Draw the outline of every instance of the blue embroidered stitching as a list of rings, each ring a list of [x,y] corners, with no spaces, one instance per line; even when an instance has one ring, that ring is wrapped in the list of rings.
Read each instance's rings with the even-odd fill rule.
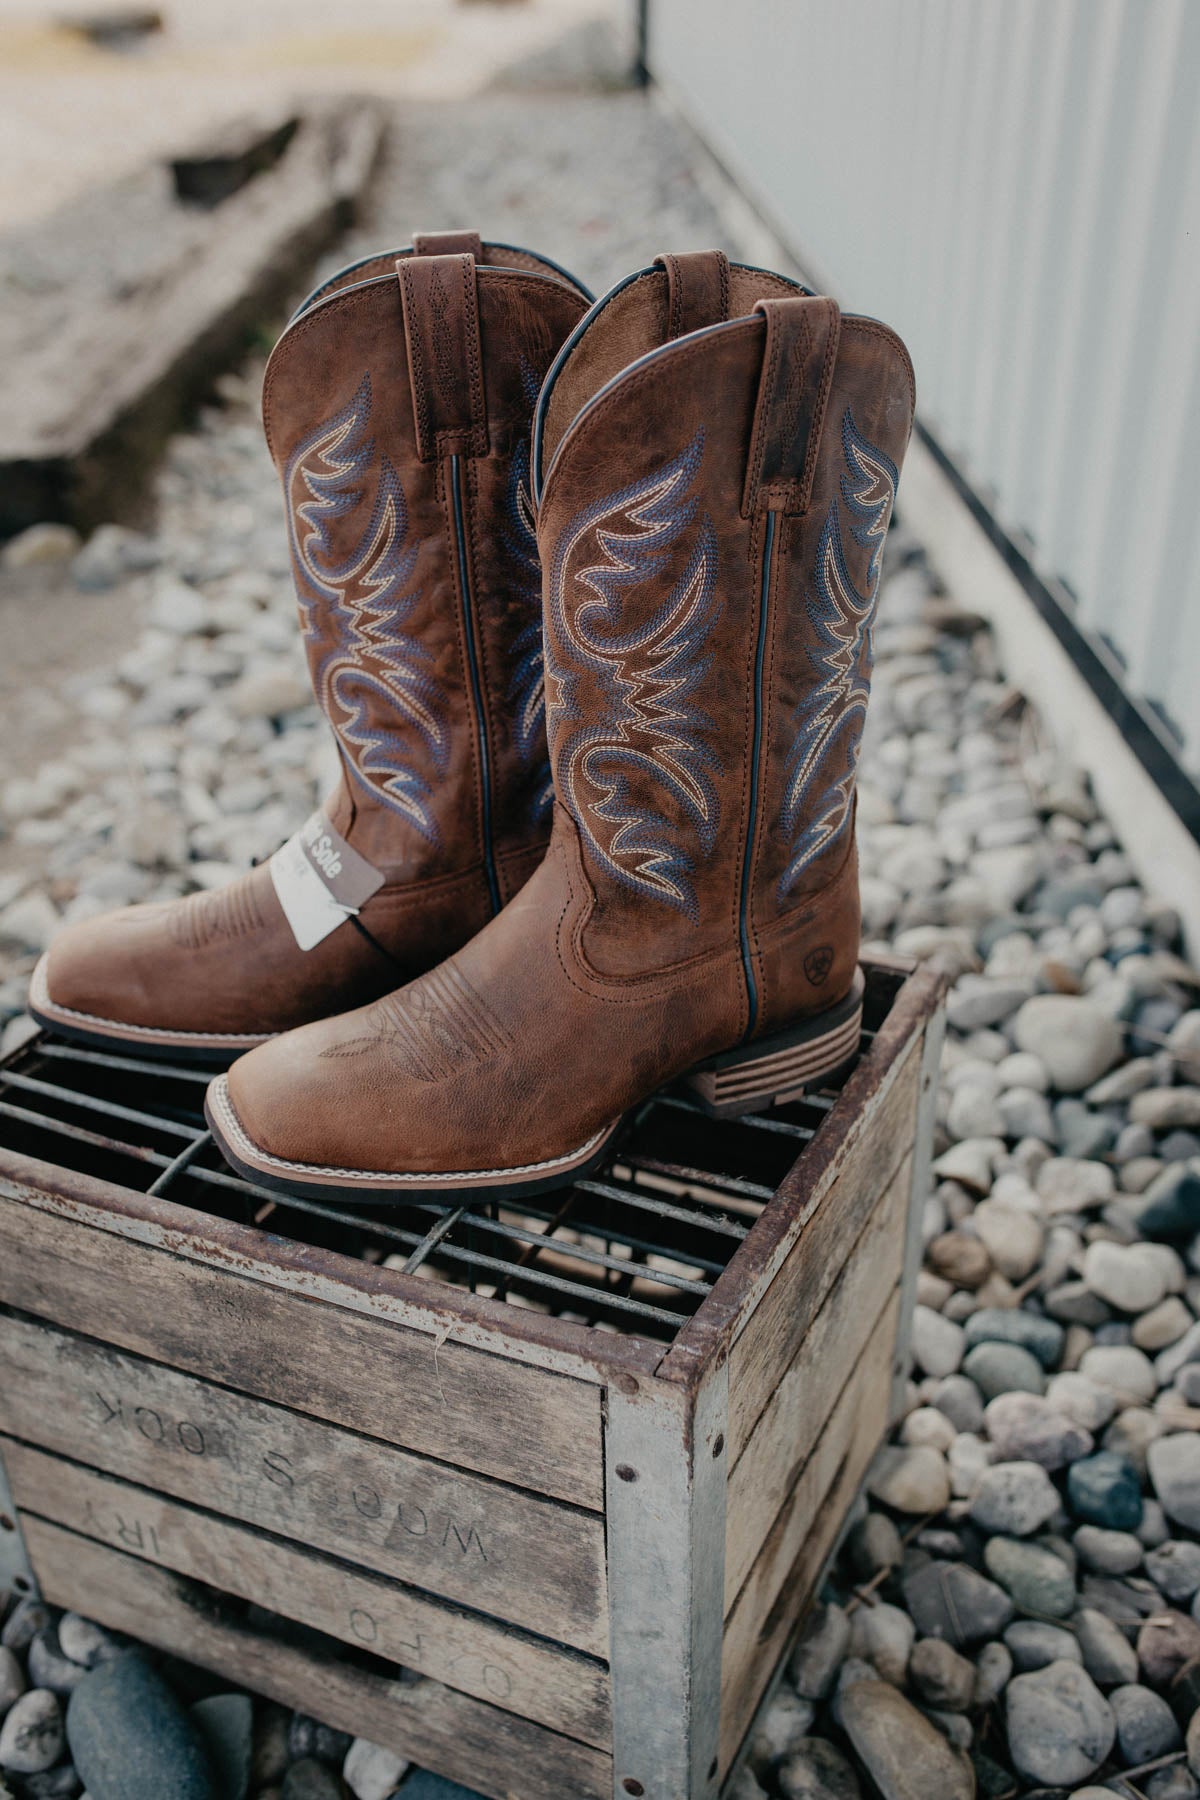
[[[695,705],[695,696],[713,660],[704,646],[721,608],[715,593],[717,550],[712,522],[704,515],[696,524],[694,546],[682,575],[641,625],[621,631],[622,602],[661,573],[673,548],[696,516],[696,500],[687,498],[701,463],[703,432],[681,454],[641,480],[587,507],[571,523],[556,547],[548,589],[555,643],[546,643],[547,723],[561,795],[602,866],[621,883],[696,916],[692,846],[678,841],[678,827],[635,795],[633,781],[649,781],[684,810],[701,855],[709,855],[716,837],[719,805],[715,781],[722,767],[705,738],[714,721]],[[579,695],[586,671],[601,690],[589,725]],[[576,569],[576,551],[592,533],[602,559]],[[587,592],[568,616],[568,583]]]
[[[440,839],[430,806],[431,788],[413,759],[414,738],[423,746],[438,773],[444,772],[449,752],[444,691],[431,672],[429,655],[417,640],[397,628],[409,618],[421,594],[412,584],[418,546],[407,544],[408,512],[402,485],[387,456],[376,456],[375,440],[367,434],[372,402],[370,376],[364,376],[349,405],[306,438],[289,459],[284,480],[289,503],[289,528],[305,637],[319,654],[313,680],[318,700],[349,750],[349,765],[356,778],[385,804],[404,816],[432,844]],[[374,469],[376,486],[371,518],[347,560],[331,565],[330,525],[360,503]],[[402,725],[392,730],[371,723],[371,705],[381,700]],[[320,647],[331,624],[334,642],[322,652]]]
[[[853,540],[870,551],[865,595],[857,590],[848,568],[837,497],[829,505],[819,541],[814,573],[815,597],[806,603],[816,642],[808,653],[819,680],[797,708],[795,739],[789,757],[781,825],[792,840],[792,853],[778,885],[781,898],[793,888],[801,872],[840,836],[849,823],[873,662],[873,626],[881,555],[899,475],[894,463],[861,435],[848,408],[843,416],[842,439],[846,470],[840,481],[840,497],[850,515]],[[824,787],[837,742],[845,743],[846,773]],[[806,804],[815,789],[823,789],[813,819],[799,830]]]

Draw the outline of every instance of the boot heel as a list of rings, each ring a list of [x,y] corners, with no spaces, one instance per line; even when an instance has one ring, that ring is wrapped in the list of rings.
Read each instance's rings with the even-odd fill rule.
[[[791,1029],[717,1055],[684,1076],[683,1083],[699,1097],[708,1113],[718,1117],[738,1117],[784,1103],[823,1083],[855,1054],[861,1033],[864,980],[858,970],[849,994],[837,1005]]]

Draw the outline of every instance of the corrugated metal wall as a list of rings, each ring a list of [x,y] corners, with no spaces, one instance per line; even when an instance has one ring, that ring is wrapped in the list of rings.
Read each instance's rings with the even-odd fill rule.
[[[810,272],[851,310],[876,313],[900,330],[915,357],[920,417],[1047,581],[1064,584],[1076,625],[1119,657],[1126,691],[1171,721],[1185,769],[1200,776],[1200,15],[1200,0],[649,0],[648,65]]]

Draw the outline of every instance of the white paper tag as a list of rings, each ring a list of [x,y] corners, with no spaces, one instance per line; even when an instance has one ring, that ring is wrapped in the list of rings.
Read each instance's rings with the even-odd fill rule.
[[[312,949],[348,918],[383,884],[383,876],[345,842],[319,811],[271,857],[269,866],[274,888],[301,951]]]

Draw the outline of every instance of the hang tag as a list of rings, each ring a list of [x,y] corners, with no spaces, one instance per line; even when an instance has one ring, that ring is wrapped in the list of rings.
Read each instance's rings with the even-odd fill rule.
[[[348,845],[319,811],[271,857],[269,866],[274,888],[301,951],[311,950],[351,915],[357,913],[368,898],[383,884],[384,876]]]

